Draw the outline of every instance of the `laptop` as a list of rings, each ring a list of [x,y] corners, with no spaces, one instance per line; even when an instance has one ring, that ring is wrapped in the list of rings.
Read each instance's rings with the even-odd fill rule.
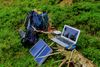
[[[67,25],[64,25],[63,31],[62,31],[61,35],[56,36],[50,39],[52,40],[60,45],[64,47],[68,47],[72,45],[75,45],[77,42],[80,32],[81,31],[77,29]]]

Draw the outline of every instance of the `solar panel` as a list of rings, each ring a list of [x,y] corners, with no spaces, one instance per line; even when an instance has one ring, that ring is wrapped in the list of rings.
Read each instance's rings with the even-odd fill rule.
[[[50,49],[47,45],[41,52],[35,59],[39,64],[42,64],[43,62],[47,57],[43,58],[42,56],[44,56],[48,55],[52,52],[51,47]]]
[[[30,49],[30,54],[31,52],[32,56],[36,57],[39,52],[47,45],[42,43],[44,42],[40,41],[38,42]]]
[[[34,60],[40,65],[44,62],[47,57],[48,54],[49,55],[52,51],[52,50],[41,38],[30,50],[29,52],[33,55],[31,56],[34,56],[35,59]],[[46,57],[42,57],[42,56],[46,56]]]

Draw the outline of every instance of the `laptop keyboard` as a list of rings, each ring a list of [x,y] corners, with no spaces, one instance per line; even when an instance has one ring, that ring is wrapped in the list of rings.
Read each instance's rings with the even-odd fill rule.
[[[72,43],[61,37],[57,37],[57,39],[63,42],[68,44],[69,45],[73,44]]]

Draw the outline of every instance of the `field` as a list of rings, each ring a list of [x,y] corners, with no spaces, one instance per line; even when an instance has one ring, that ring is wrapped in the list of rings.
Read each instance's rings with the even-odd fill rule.
[[[34,62],[33,58],[29,52],[29,49],[31,48],[26,48],[22,45],[20,41],[20,37],[18,31],[19,29],[22,25],[28,12],[34,9],[38,9],[42,11],[44,10],[48,12],[49,17],[49,21],[53,24],[53,26],[60,30],[62,30],[62,29],[65,24],[68,25],[72,26],[81,30],[81,32],[78,41],[77,46],[77,50],[82,53],[85,57],[91,60],[97,66],[95,67],[100,67],[100,4],[99,0],[74,0],[74,4],[73,2],[72,5],[65,5],[61,6],[60,1],[60,0],[23,0],[0,0],[0,67],[34,67],[36,66],[36,62]],[[59,67],[57,66],[61,63],[54,64],[53,62],[61,58],[61,56],[60,55],[57,55],[49,57],[47,61],[40,67]],[[45,35],[41,35],[41,39],[42,38],[49,44],[50,44],[50,40],[46,39],[45,40],[46,36]]]

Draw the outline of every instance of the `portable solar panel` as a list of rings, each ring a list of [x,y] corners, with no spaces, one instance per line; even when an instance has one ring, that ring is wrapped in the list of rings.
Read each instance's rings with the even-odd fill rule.
[[[31,51],[29,51],[34,58],[35,61],[40,65],[45,61],[48,56],[46,55],[49,55],[52,51],[52,49],[41,39],[29,50]]]

